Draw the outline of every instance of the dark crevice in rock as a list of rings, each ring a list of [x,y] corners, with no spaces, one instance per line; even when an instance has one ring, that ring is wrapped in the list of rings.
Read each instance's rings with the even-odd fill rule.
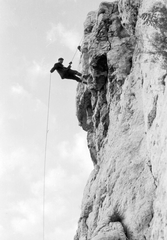
[[[93,140],[94,136],[93,132],[88,131],[87,138],[87,142],[90,154],[92,160],[94,165],[98,164],[97,163],[97,152],[95,142]]]
[[[115,212],[110,216],[109,222],[113,223],[116,222],[114,223],[119,223],[121,224],[117,226],[121,226],[116,229],[118,230],[120,235],[124,235],[123,234],[125,235],[127,239],[131,239],[131,235],[129,230],[127,226],[125,226],[124,222],[123,224],[124,220],[124,216],[120,214],[120,213],[117,208],[113,211]]]
[[[166,73],[162,78],[162,81],[161,82],[163,86],[166,86],[165,79],[167,75]]]
[[[156,117],[157,107],[158,95],[154,97],[153,105],[152,109],[148,115],[148,129],[150,129],[151,125],[152,127],[153,122]]]
[[[91,121],[93,113],[92,105],[91,100],[91,93],[87,88],[87,90],[83,92],[81,96],[78,96],[77,103],[77,117],[80,124],[82,126],[83,130],[87,131],[92,128],[92,123]]]
[[[132,68],[133,60],[132,56],[128,59],[129,63],[129,73],[130,73]]]
[[[104,72],[108,70],[107,62],[107,58],[105,54],[104,54],[100,56],[97,56],[96,63],[97,64],[91,66],[95,67],[93,68],[101,72]]]
[[[163,87],[163,94],[165,92],[166,84],[165,80],[167,76],[167,73],[163,75],[161,81],[161,83]]]
[[[147,163],[147,165],[150,170],[151,174],[153,178],[155,187],[157,188],[158,185],[157,180],[154,175],[153,173],[151,161],[149,160]]]

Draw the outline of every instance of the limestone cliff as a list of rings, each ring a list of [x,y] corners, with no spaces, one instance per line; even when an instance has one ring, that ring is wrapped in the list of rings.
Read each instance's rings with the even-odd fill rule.
[[[87,133],[87,141],[94,167],[84,191],[81,213],[75,240],[158,240],[167,239],[167,90],[166,86],[167,76],[167,0],[119,0],[114,2],[101,2],[98,11],[89,13],[84,24],[84,38],[81,48],[81,56],[82,72],[87,80],[87,85],[79,84],[77,91],[77,115],[80,125]]]

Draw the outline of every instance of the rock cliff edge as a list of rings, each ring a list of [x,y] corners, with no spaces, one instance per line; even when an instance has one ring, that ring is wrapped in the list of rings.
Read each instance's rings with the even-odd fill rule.
[[[121,0],[113,2],[101,2],[98,11],[88,13],[84,26],[84,38],[81,48],[81,58],[82,72],[89,84],[79,84],[77,90],[77,115],[80,126],[87,132],[87,141],[94,167],[84,191],[80,217],[75,240],[163,240],[167,239],[167,86],[167,2],[154,0]]]

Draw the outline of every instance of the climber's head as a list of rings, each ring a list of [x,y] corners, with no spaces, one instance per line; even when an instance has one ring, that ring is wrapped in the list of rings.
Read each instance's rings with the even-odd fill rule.
[[[63,58],[59,58],[58,61],[58,62],[63,63],[64,59]]]

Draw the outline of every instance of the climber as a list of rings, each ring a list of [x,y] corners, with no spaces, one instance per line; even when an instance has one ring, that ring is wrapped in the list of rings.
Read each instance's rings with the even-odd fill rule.
[[[82,79],[77,76],[80,76],[81,78],[82,74],[75,70],[72,70],[71,67],[72,62],[70,62],[68,67],[64,67],[63,63],[64,59],[63,58],[59,58],[57,63],[55,63],[53,67],[50,71],[52,74],[56,69],[57,71],[63,80],[64,79],[70,79],[78,81],[76,82],[81,82],[87,84],[87,82],[83,81],[82,80]]]

